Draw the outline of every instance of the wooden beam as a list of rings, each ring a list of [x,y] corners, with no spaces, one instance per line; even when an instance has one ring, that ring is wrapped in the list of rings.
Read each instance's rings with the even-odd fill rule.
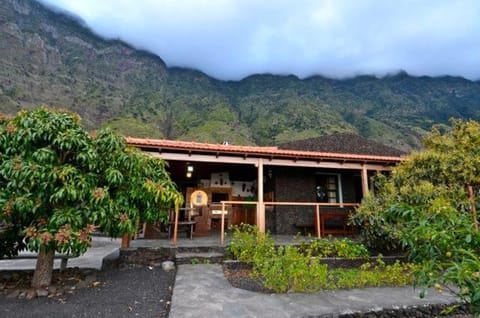
[[[328,169],[361,170],[364,166],[369,170],[390,171],[393,166],[380,163],[372,163],[368,164],[351,162],[345,162],[345,163],[321,160],[317,159],[307,160],[277,159],[268,160],[268,165],[275,166],[298,167],[324,168]],[[148,154],[165,160],[199,162],[247,164],[252,164],[256,165],[261,158],[257,158],[241,156],[225,156],[219,155],[218,157],[214,154],[210,155],[200,154],[194,154],[188,155],[184,153],[164,153],[160,154],[155,152],[145,152]]]
[[[265,208],[263,194],[263,178],[264,174],[263,167],[264,169],[263,163],[263,159],[258,159],[257,170],[258,168],[257,189],[257,202],[258,200],[257,209],[257,213],[256,217],[257,221],[257,227],[259,228],[260,232],[264,233],[265,231]]]
[[[179,217],[179,207],[177,204],[175,207],[175,221],[174,225],[173,242],[173,246],[177,246],[178,227]]]

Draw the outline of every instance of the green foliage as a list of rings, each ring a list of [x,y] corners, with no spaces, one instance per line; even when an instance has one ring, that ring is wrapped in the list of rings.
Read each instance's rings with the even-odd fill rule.
[[[4,221],[16,233],[12,234],[27,238],[29,249],[38,251],[41,245],[65,253],[80,254],[85,251],[90,242],[89,234],[95,229],[91,217],[101,208],[91,205],[95,188],[95,171],[98,158],[91,139],[79,124],[79,116],[64,112],[51,112],[44,108],[31,112],[22,111],[13,119],[4,121],[0,127],[0,183],[2,190],[0,194],[0,221]]]
[[[353,288],[392,286],[399,286],[412,284],[414,280],[414,273],[416,269],[415,265],[408,263],[401,263],[398,261],[391,265],[387,265],[380,259],[375,263],[366,263],[357,269],[334,269],[329,271],[328,284],[322,288],[330,289]]]
[[[366,247],[363,245],[353,241],[347,238],[341,239],[343,240],[333,239],[317,238],[310,241],[302,241],[299,247],[305,253],[309,254],[313,256],[323,257],[338,257],[350,259],[357,258],[365,258],[370,256],[370,254]]]
[[[301,253],[297,247],[292,245],[278,247],[273,254],[266,258],[258,260],[254,264],[254,275],[262,277],[264,286],[277,292],[311,292],[316,291],[321,287],[321,283],[326,281],[327,273],[327,265],[320,263],[319,259],[312,258],[309,254]]]
[[[171,180],[165,168],[166,163],[160,159],[149,156],[134,148],[127,147],[123,138],[113,134],[108,128],[100,131],[95,139],[94,144],[101,159],[98,166],[100,172],[98,181],[106,189],[105,193],[100,193],[97,199],[102,201],[108,199],[108,215],[103,215],[98,220],[99,227],[114,237],[124,233],[133,233],[137,223],[161,221],[166,222],[169,215],[168,210],[176,205],[180,206],[184,200],[178,192],[175,185]]]
[[[363,225],[363,235],[368,245],[401,246],[406,249],[411,260],[420,265],[417,272],[416,283],[421,286],[444,288],[455,284],[460,291],[459,296],[472,306],[473,311],[480,314],[480,262],[477,256],[480,252],[480,234],[473,225],[478,221],[471,212],[471,204],[466,189],[470,185],[477,187],[480,183],[480,176],[478,168],[480,164],[480,124],[473,121],[453,121],[453,127],[447,131],[434,130],[425,140],[426,149],[422,152],[413,154],[397,167],[389,178],[383,177],[377,178],[377,190],[375,195],[366,198],[357,212],[356,222]]]
[[[275,246],[274,240],[264,233],[261,233],[256,226],[242,223],[238,226],[232,226],[233,233],[232,240],[228,247],[229,252],[237,259],[243,262],[250,263],[254,263],[258,260],[270,257],[270,255],[274,252]]]
[[[273,240],[266,234],[260,233],[255,226],[243,225],[235,228],[232,241],[229,246],[230,252],[239,260],[249,263],[253,266],[253,276],[261,278],[265,287],[276,292],[313,292],[322,289],[355,288],[370,286],[394,286],[411,284],[413,280],[413,265],[397,263],[387,266],[381,259],[374,265],[367,263],[359,269],[339,269],[329,270],[326,264],[321,264],[321,257],[330,256],[336,256],[349,258],[364,257],[369,255],[364,246],[356,244],[349,240],[331,240],[320,239],[298,245],[279,246],[275,248]]]
[[[137,221],[155,221],[166,217],[165,209],[181,204],[183,199],[176,189],[165,170],[165,163],[126,146],[124,140],[107,130],[101,130],[95,138],[87,134],[80,125],[80,119],[78,115],[62,111],[52,111],[45,108],[40,108],[30,112],[22,111],[14,119],[2,118],[0,123],[0,223],[6,224],[9,246],[0,251],[2,255],[13,255],[20,246],[17,242],[25,238],[29,250],[38,251],[43,247],[59,252],[78,255],[85,252],[91,241],[91,233],[98,227],[112,235],[133,232]]]

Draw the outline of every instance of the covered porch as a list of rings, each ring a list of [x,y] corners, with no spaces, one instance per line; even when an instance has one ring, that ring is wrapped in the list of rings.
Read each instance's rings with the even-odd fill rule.
[[[280,149],[276,147],[256,147],[163,140],[128,138],[127,142],[153,156],[166,160],[171,177],[185,197],[185,205],[182,210],[172,215],[177,219],[172,222],[173,244],[178,245],[178,225],[194,219],[193,240],[202,237],[216,237],[222,245],[226,243],[225,231],[229,226],[242,223],[255,224],[263,232],[268,231],[274,235],[312,234],[319,237],[331,234],[348,234],[352,230],[346,226],[346,220],[364,196],[371,191],[370,177],[379,172],[389,171],[391,167],[401,160],[401,156],[388,156],[334,153]],[[332,220],[337,220],[337,228],[330,228],[329,223],[336,224]]]

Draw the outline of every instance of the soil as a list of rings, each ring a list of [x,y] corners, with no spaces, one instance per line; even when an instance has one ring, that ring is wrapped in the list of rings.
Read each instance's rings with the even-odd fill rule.
[[[252,276],[252,269],[229,269],[224,266],[223,271],[225,277],[231,285],[237,288],[243,289],[255,292],[264,293],[272,293],[275,291],[268,289],[263,286],[261,278],[256,278]]]
[[[105,271],[69,269],[61,273],[55,270],[53,284],[49,289],[40,293],[39,297],[30,298],[32,291],[29,286],[33,271],[6,271],[0,272],[0,318],[33,317],[168,317],[175,276],[175,271],[166,272],[160,267],[147,267],[116,269]]]

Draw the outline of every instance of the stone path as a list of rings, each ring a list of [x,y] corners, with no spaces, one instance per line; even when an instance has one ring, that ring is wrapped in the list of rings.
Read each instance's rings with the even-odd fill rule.
[[[311,294],[294,293],[290,294],[261,294],[232,287],[224,277],[221,265],[213,264],[199,264],[195,265],[179,265],[172,300],[172,306],[169,317],[174,318],[203,317],[215,318],[226,317],[260,317],[264,318],[299,317],[315,317],[326,315],[333,317],[343,314],[357,312],[378,311],[384,309],[396,309],[408,306],[420,306],[428,304],[442,304],[455,302],[455,298],[448,294],[441,294],[429,290],[427,297],[423,299],[419,299],[419,291],[409,287],[387,288],[373,288],[333,291],[324,291]]]

